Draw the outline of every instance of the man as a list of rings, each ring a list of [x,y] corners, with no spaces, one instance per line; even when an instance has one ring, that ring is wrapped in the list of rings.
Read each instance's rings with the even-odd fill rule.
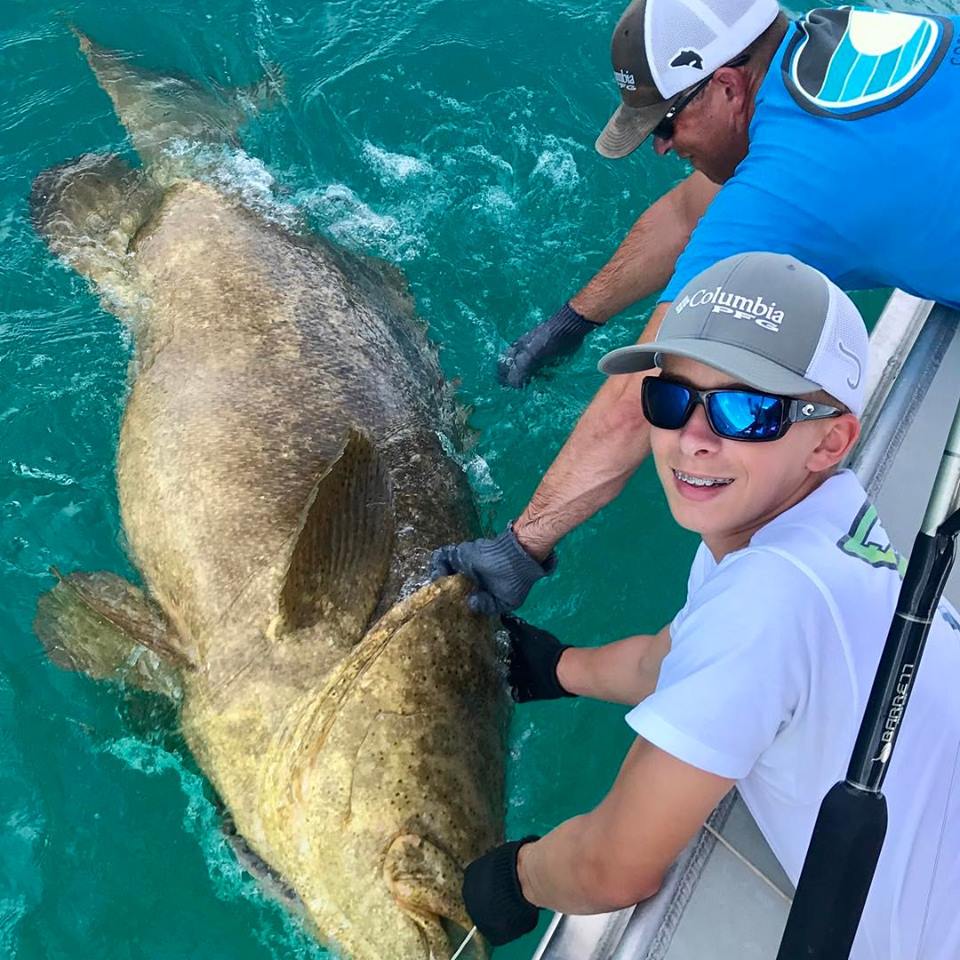
[[[468,866],[463,887],[466,906],[481,932],[496,946],[532,929],[540,907],[571,913],[606,912],[652,896],[671,862],[734,783],[791,880],[796,884],[822,797],[844,773],[898,596],[899,564],[855,475],[837,468],[858,437],[868,339],[862,320],[847,296],[818,272],[785,255],[748,254],[726,259],[692,280],[668,314],[656,342],[608,353],[600,367],[615,375],[661,366],[661,374],[645,378],[640,397],[648,420],[656,468],[675,521],[703,536],[690,573],[686,604],[657,635],[635,636],[597,649],[564,647],[550,634],[505,617],[512,644],[511,678],[519,700],[579,694],[631,705],[627,721],[638,735],[611,790],[595,810],[563,823],[544,837],[507,842]],[[932,629],[885,787],[891,824],[851,956],[857,960],[949,960],[960,955],[960,919],[954,903],[960,876],[960,710],[953,688],[960,671],[960,623],[945,602]],[[714,291],[777,308],[750,319],[701,291]]]
[[[652,132],[658,154],[674,150],[690,160],[697,171],[643,214],[606,267],[554,317],[515,344],[505,367],[510,382],[520,383],[546,358],[638,299],[666,286],[641,341],[652,339],[678,290],[699,272],[727,255],[758,249],[787,253],[819,269],[844,289],[891,285],[954,306],[960,306],[960,272],[954,264],[960,244],[960,222],[944,205],[955,193],[956,116],[960,115],[960,18],[923,17],[845,8],[814,11],[790,25],[773,0],[634,0],[619,22],[613,37],[613,60],[624,101],[598,140],[598,149],[610,156],[625,156]],[[478,542],[457,556],[451,546],[438,560],[438,570],[461,569],[485,585],[473,602],[497,613],[520,605],[531,583],[553,569],[552,550],[562,537],[614,498],[648,453],[647,425],[635,402],[640,376],[609,379],[598,392],[520,516],[497,540]]]
[[[576,348],[587,334],[636,301],[666,287],[660,299],[667,302],[695,273],[722,257],[747,249],[767,249],[790,253],[820,269],[846,289],[893,285],[955,306],[960,300],[960,282],[951,266],[959,229],[941,217],[940,199],[954,189],[951,162],[958,140],[950,121],[960,103],[960,56],[955,49],[957,20],[848,9],[816,10],[790,26],[774,0],[634,0],[617,24],[612,43],[613,66],[623,102],[597,141],[598,152],[613,159],[628,155],[652,133],[658,156],[674,150],[698,171],[642,214],[608,264],[554,315],[514,343],[501,362],[501,380],[514,387],[524,384],[544,363]]]

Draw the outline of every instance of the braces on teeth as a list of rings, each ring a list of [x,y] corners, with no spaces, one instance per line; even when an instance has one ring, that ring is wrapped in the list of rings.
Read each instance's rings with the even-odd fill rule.
[[[673,470],[678,479],[693,486],[704,487],[723,485],[728,485],[732,483],[732,479],[711,478],[699,478],[688,475],[678,470]]]

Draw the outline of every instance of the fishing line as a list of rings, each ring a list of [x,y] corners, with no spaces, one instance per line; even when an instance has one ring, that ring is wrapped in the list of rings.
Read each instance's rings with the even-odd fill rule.
[[[451,958],[451,960],[457,960],[462,955],[464,951],[477,932],[477,927],[474,925]]]

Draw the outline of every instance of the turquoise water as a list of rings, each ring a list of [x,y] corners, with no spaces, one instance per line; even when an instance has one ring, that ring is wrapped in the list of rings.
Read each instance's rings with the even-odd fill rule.
[[[123,549],[112,465],[125,392],[129,342],[84,283],[52,257],[28,224],[26,198],[32,178],[43,168],[85,151],[130,151],[125,136],[65,25],[74,21],[102,44],[135,52],[142,65],[233,86],[254,83],[270,63],[286,78],[283,103],[253,119],[242,133],[244,152],[223,153],[212,170],[222,183],[275,210],[298,207],[315,227],[353,249],[380,255],[402,266],[478,433],[464,464],[491,530],[515,517],[596,387],[599,355],[637,333],[648,302],[599,333],[574,361],[521,394],[495,385],[495,359],[505,344],[558,304],[600,266],[640,209],[684,175],[682,163],[643,152],[619,165],[600,159],[591,144],[614,103],[606,43],[621,5],[590,0],[378,0],[340,0],[309,6],[276,0],[69,2],[5,0],[0,31],[0,239],[0,753],[0,956],[14,960],[136,960],[310,958],[326,956],[238,867],[222,839],[210,793],[181,744],[170,709],[157,700],[60,671],[46,662],[30,628],[37,596],[53,583],[48,569],[106,569],[135,577]],[[694,539],[673,528],[651,470],[643,469],[619,501],[565,543],[558,575],[538,590],[523,612],[572,643],[592,644],[661,627],[677,608]],[[613,778],[630,739],[619,708],[568,701],[517,709],[511,731],[507,824],[510,836],[542,831],[597,802]],[[498,952],[503,959],[530,956],[534,935]],[[860,299],[875,313],[876,295]]]

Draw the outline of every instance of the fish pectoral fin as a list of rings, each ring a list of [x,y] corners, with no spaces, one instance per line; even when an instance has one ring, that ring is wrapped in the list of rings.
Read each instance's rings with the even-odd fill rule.
[[[385,881],[398,905],[420,928],[428,944],[434,960],[447,960],[458,944],[452,944],[441,921],[446,920],[462,929],[465,934],[473,925],[467,914],[460,894],[464,872],[451,856],[427,839],[415,834],[401,834],[394,839],[387,852],[383,870]]]
[[[159,607],[141,590],[122,578],[110,573],[75,573],[63,578],[55,569],[58,584],[39,598],[34,625],[35,631],[51,660],[66,669],[84,672],[97,679],[116,679],[178,700],[181,692],[180,672],[193,666]]]
[[[339,455],[316,484],[304,510],[302,523],[293,547],[279,598],[280,633],[296,631],[325,620],[350,644],[361,637],[378,602],[388,571],[393,545],[394,516],[388,471],[367,436],[352,429]]]
[[[253,110],[272,107],[284,99],[286,80],[281,67],[274,63],[265,63],[264,68],[264,75],[260,80],[249,86],[234,89],[233,95],[250,105]]]

